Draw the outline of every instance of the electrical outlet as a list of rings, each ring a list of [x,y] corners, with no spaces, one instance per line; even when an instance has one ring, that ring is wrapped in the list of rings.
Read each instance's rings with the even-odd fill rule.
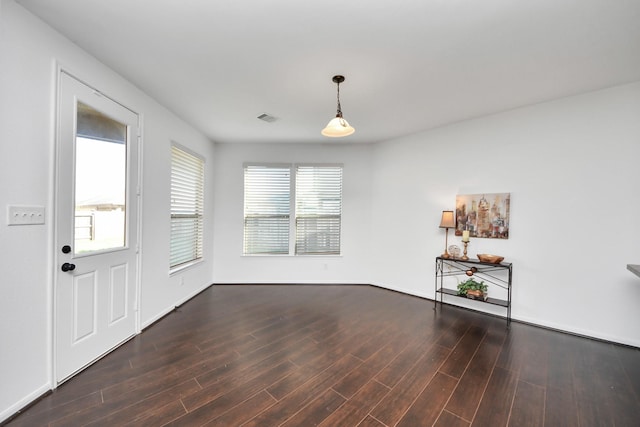
[[[45,207],[39,206],[8,206],[7,213],[7,221],[8,225],[30,225],[45,224]]]

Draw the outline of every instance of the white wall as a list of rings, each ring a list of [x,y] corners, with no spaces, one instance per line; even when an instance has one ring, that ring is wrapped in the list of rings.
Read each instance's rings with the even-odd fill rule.
[[[206,198],[205,214],[209,219],[205,224],[206,235],[205,262],[171,278],[168,273],[170,141],[174,140],[205,156],[207,164],[206,185],[212,185],[214,145],[202,135],[130,84],[10,0],[0,0],[0,263],[1,271],[0,356],[0,422],[51,387],[52,279],[54,269],[53,260],[53,154],[54,150],[56,70],[58,64],[141,115],[143,119],[143,213],[141,310],[140,319],[143,327],[212,282],[213,232],[212,220],[213,199],[211,195]],[[46,225],[6,226],[6,205],[37,205],[46,207]]]
[[[625,269],[627,263],[640,263],[640,194],[638,187],[640,180],[640,82],[528,107],[460,123],[377,145],[373,155],[373,230],[378,238],[371,243],[376,249],[372,264],[377,284],[408,293],[434,298],[434,258],[444,251],[444,230],[438,228],[441,211],[455,208],[455,195],[466,194],[511,192],[511,226],[509,240],[472,239],[468,253],[490,253],[502,255],[513,264],[513,318],[550,327],[633,345],[640,344],[640,284],[640,280]],[[449,244],[461,242],[450,233]]]
[[[295,144],[216,144],[215,187],[215,273],[214,278],[216,283],[372,283],[370,267],[371,189],[371,147],[366,145],[354,145],[345,140],[338,143],[317,145]],[[243,162],[300,163],[340,163],[344,164],[343,175],[342,256],[243,256]]]
[[[143,196],[143,229],[141,297],[141,324],[144,328],[183,302],[213,283],[213,226],[214,144],[183,122],[163,110],[161,114],[145,114]],[[172,140],[202,156],[205,160],[205,212],[203,262],[169,276],[170,196],[170,150]]]

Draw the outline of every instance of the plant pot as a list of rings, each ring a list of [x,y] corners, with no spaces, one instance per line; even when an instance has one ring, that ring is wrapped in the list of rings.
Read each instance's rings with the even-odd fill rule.
[[[483,297],[484,295],[482,291],[478,290],[468,290],[466,294],[467,298],[474,299],[484,299]]]

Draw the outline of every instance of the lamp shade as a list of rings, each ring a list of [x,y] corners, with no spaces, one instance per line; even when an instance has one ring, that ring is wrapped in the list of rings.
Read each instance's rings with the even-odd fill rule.
[[[349,125],[347,121],[344,118],[337,116],[330,121],[325,128],[321,131],[322,135],[329,137],[341,137],[350,135],[354,133],[355,129]]]
[[[439,227],[442,228],[454,228],[455,226],[454,212],[452,211],[443,211],[442,214],[441,222]]]

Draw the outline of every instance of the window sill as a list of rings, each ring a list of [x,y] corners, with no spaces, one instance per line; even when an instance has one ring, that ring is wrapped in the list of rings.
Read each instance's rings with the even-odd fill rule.
[[[185,270],[189,269],[200,264],[204,262],[204,258],[201,258],[196,260],[188,262],[184,264],[180,264],[179,266],[174,267],[169,270],[169,275],[170,277]]]
[[[288,254],[241,254],[241,257],[251,258],[254,257],[271,257],[278,258],[276,257],[285,258],[308,258],[313,257],[320,258],[318,257],[334,258],[338,258],[343,257],[343,254],[306,254],[302,255]]]

